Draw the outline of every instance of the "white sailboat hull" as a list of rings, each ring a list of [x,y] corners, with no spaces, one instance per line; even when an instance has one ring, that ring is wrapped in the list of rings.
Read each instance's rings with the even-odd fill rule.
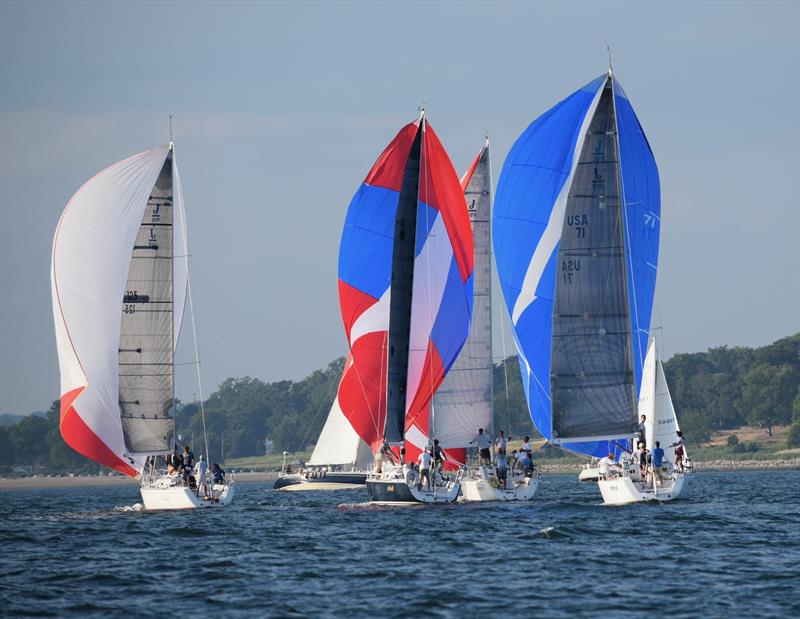
[[[598,485],[606,505],[622,505],[646,501],[669,501],[687,498],[688,494],[688,484],[689,476],[677,472],[672,479],[666,479],[661,486],[655,487],[651,484],[644,485],[631,479],[627,475],[618,478],[598,481]]]
[[[512,488],[499,488],[492,485],[488,480],[482,479],[466,480],[461,482],[462,495],[465,501],[513,501],[517,500],[521,501],[533,499],[538,489],[539,479],[535,477],[531,477],[515,481]]]
[[[526,475],[524,471],[517,469],[514,475],[509,471],[509,478],[503,488],[499,484],[492,468],[485,466],[480,466],[466,472],[466,479],[462,479],[462,500],[467,501],[501,501],[530,500],[535,496],[539,483],[539,475],[536,471],[531,475]]]
[[[141,493],[145,510],[170,510],[208,508],[215,508],[224,507],[232,503],[235,493],[235,488],[233,484],[213,485],[211,495],[207,497],[199,496],[191,488],[181,485],[165,486],[153,485],[141,486]]]
[[[599,481],[600,477],[599,467],[590,465],[586,465],[581,470],[578,477],[578,481],[585,482],[594,482]]]

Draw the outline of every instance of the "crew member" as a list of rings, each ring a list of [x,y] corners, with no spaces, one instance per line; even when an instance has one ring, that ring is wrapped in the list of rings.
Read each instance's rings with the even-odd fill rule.
[[[491,465],[491,440],[484,432],[484,428],[479,428],[477,436],[468,444],[473,445],[477,445],[479,452],[479,459],[480,463],[487,466]]]
[[[655,447],[652,451],[652,468],[654,477],[657,478],[659,483],[663,481],[663,473],[664,451],[660,446],[660,441],[655,441]]]
[[[440,447],[438,439],[434,439],[433,444],[433,462],[435,470],[440,471],[444,465],[448,460],[447,456],[442,448]]]
[[[676,433],[677,434],[677,438],[676,442],[669,446],[675,448],[675,465],[679,468],[681,473],[685,472],[684,471],[683,458],[684,460],[684,446],[685,442],[682,433],[679,429]]]
[[[500,430],[499,435],[495,442],[496,453],[505,455],[507,446],[507,440],[504,433],[504,430]]]
[[[194,468],[195,477],[197,485],[198,496],[202,493],[203,496],[207,496],[207,484],[206,486],[208,466],[204,459],[204,455],[201,455]]]
[[[419,484],[418,486],[421,490],[423,479],[426,481],[426,488],[429,492],[431,489],[431,481],[430,470],[432,457],[431,456],[430,449],[426,448],[420,455],[418,459],[419,463]]]
[[[646,416],[641,414],[641,420],[637,427],[639,436],[638,441],[641,442],[644,447],[646,447]]]
[[[599,462],[599,472],[602,477],[607,478],[611,477],[618,472],[619,468],[615,462],[613,453],[609,453],[606,457],[602,458]]]
[[[187,444],[184,448],[184,451],[181,464],[183,472],[183,480],[187,484],[192,473],[194,462],[194,455],[191,451],[189,446]]]

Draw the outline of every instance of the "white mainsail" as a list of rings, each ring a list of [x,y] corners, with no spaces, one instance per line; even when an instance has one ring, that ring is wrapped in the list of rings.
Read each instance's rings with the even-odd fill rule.
[[[493,412],[493,378],[491,318],[491,173],[488,140],[460,182],[465,195],[474,241],[474,306],[470,334],[458,357],[434,396],[435,412],[431,436],[439,439],[444,448],[463,448],[476,436],[479,427],[491,431]]]

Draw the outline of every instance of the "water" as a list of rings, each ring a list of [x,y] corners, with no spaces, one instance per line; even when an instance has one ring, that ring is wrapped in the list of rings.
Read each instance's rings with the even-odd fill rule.
[[[605,612],[614,617],[775,617],[800,615],[800,514],[800,475],[795,471],[699,474],[693,480],[693,499],[674,503],[603,507],[594,484],[578,484],[572,476],[545,476],[536,499],[526,504],[481,504],[384,509],[361,507],[365,492],[273,493],[270,483],[240,484],[234,505],[222,510],[150,513],[125,509],[140,500],[135,487],[11,491],[0,493],[0,616],[183,616],[356,618],[361,617],[577,617]]]

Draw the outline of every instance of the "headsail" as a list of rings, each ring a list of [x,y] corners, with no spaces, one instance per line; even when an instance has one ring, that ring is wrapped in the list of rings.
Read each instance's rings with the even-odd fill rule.
[[[370,418],[378,420],[380,434],[368,433],[361,438],[374,446],[383,437],[395,443],[406,438],[413,443],[413,426],[426,436],[429,401],[455,359],[468,334],[472,305],[473,247],[463,195],[448,155],[424,117],[404,127],[381,155],[349,205],[339,255],[339,286],[341,310],[353,361],[352,381],[343,380],[338,399],[347,418],[367,412]]]
[[[61,378],[61,433],[67,443],[84,456],[133,477],[142,469],[146,455],[168,451],[172,428],[171,406],[172,358],[182,319],[187,274],[185,225],[180,186],[169,145],[133,156],[100,172],[81,187],[68,204],[57,227],[53,245],[51,275],[54,317]],[[124,432],[121,401],[138,400],[143,410],[144,394],[150,387],[157,388],[159,403],[151,410],[151,401]],[[148,314],[153,301],[168,302],[169,312],[161,312],[156,320],[124,320],[126,316]],[[153,226],[152,213],[157,201],[163,208],[174,199],[175,207],[163,226]],[[147,376],[156,372],[128,369],[128,356],[158,365],[160,377]],[[141,268],[136,257],[147,252],[157,252],[160,259],[150,259],[151,268]],[[161,249],[139,249],[150,242],[151,231],[160,247],[170,247],[166,256]],[[147,323],[145,338],[132,337],[136,328]],[[131,278],[137,286],[130,289]]]
[[[659,355],[655,338],[651,338],[643,368],[642,382],[639,400],[639,415],[645,415],[646,439],[648,449],[652,449],[657,440],[664,450],[668,460],[674,462],[674,448],[670,447],[677,439],[677,433],[680,429],[669,391],[661,360]],[[684,447],[684,458],[687,452]]]
[[[546,439],[566,442],[565,447],[592,456],[609,452],[607,440],[631,434],[655,287],[660,215],[658,174],[653,155],[627,97],[611,73],[591,82],[535,120],[515,143],[507,158],[499,180],[493,222],[496,263],[517,346],[524,389],[533,422]]]
[[[358,434],[349,420],[343,413],[337,393],[308,464],[313,465],[351,465],[360,470],[366,470],[373,462],[373,456],[371,448]],[[340,390],[345,377],[352,367],[352,358],[348,356],[343,370],[339,388]]]
[[[491,252],[490,225],[491,203],[491,181],[489,148],[488,144],[480,151],[461,181],[464,191],[473,234],[475,256],[474,269],[474,304],[472,322],[468,339],[435,396],[435,413],[432,433],[433,437],[443,437],[441,443],[444,448],[463,448],[475,437],[479,428],[490,430],[492,423],[492,393],[493,379],[491,317]]]

